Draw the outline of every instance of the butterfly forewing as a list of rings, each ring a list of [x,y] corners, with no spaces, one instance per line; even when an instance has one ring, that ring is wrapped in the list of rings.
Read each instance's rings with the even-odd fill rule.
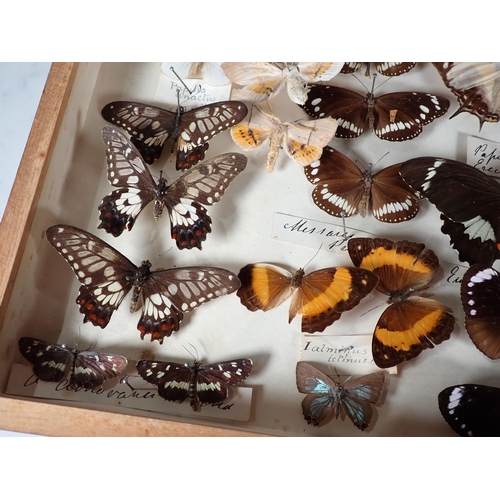
[[[127,366],[127,359],[120,355],[100,353],[92,351],[80,351],[76,349],[68,349],[65,345],[50,344],[44,341],[29,337],[21,337],[19,341],[19,348],[22,355],[32,364],[35,375],[42,381],[60,382],[68,371],[69,374],[70,385],[90,390],[98,388],[107,380],[121,374]]]
[[[174,142],[176,153],[176,169],[181,170],[186,169],[194,165],[203,159],[210,139],[217,134],[241,121],[246,115],[248,110],[245,104],[239,101],[224,101],[207,105],[187,111],[180,109],[174,112],[158,107],[130,101],[116,101],[106,105],[101,112],[104,119],[122,128],[131,134],[135,144],[139,150],[144,149],[147,153],[145,161],[152,163],[160,154],[167,139],[171,138]]]
[[[142,294],[143,305],[142,313],[138,326],[142,339],[147,334],[151,334],[151,340],[157,340],[162,344],[164,337],[178,330],[184,312],[190,311],[205,302],[237,290],[240,284],[236,275],[224,269],[209,267],[176,268],[150,272],[150,261],[143,261],[139,268],[108,244],[86,231],[68,225],[56,225],[47,229],[47,238],[52,245],[71,266],[82,286],[77,301],[84,316],[84,322],[91,321],[94,326],[106,327],[113,313],[130,289],[134,288],[131,305],[131,312],[135,311],[137,301]]]
[[[464,275],[461,285],[461,300],[465,315],[465,327],[474,345],[484,354],[491,359],[500,359],[500,273],[493,268],[480,264],[475,264],[470,267]]]
[[[408,63],[402,62],[377,62],[373,63],[367,62],[368,63],[356,62],[346,62],[342,68],[341,72],[345,74],[353,73],[361,69],[362,65],[366,63],[366,69],[365,76],[370,76],[370,65],[374,63],[376,72],[385,76],[397,76],[406,73],[415,67],[416,63],[412,62]]]
[[[157,221],[166,207],[171,221],[171,234],[179,249],[199,248],[211,230],[211,219],[203,205],[211,205],[219,201],[230,183],[246,166],[247,160],[244,155],[237,153],[227,153],[202,162],[177,179],[169,186],[161,175],[158,184],[153,180],[148,168],[137,150],[123,134],[114,127],[108,126],[103,128],[102,137],[107,146],[108,178],[112,186],[120,188],[105,197],[99,207],[101,224],[98,226],[117,237],[126,229],[131,230],[137,217],[145,206],[154,200],[155,204],[153,215]]]
[[[442,231],[450,236],[452,246],[458,251],[460,260],[469,262],[469,264],[480,263],[490,266],[500,255],[499,247],[500,235],[500,186],[496,180],[471,166],[457,161],[434,157],[420,157],[404,162],[400,168],[400,175],[409,185],[436,206],[441,213],[444,221]]]
[[[460,437],[500,437],[500,388],[476,384],[462,384],[445,388],[438,396],[438,406],[443,417],[448,424]]]

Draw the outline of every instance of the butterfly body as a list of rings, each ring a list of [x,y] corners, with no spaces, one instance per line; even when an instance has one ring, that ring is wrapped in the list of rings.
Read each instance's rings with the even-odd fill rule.
[[[378,279],[371,273],[350,267],[337,267],[321,269],[306,275],[302,268],[292,274],[282,267],[269,264],[258,263],[248,265],[242,268],[238,276],[242,285],[236,293],[245,307],[251,311],[261,310],[267,311],[279,305],[287,298],[292,296],[289,312],[289,324],[297,314],[302,315],[301,331],[310,333],[321,331],[338,319],[342,313],[355,307],[375,286]]]
[[[448,387],[438,394],[438,406],[443,417],[448,424],[460,437],[500,437],[500,388],[477,384],[462,384]]]
[[[167,401],[181,403],[188,399],[193,410],[197,411],[200,405],[221,403],[228,398],[228,387],[237,385],[247,378],[253,365],[252,360],[245,358],[225,362],[203,365],[196,361],[192,365],[149,360],[142,360],[137,363],[137,370],[143,379],[157,386],[158,394]]]
[[[338,419],[342,409],[356,427],[361,430],[366,430],[370,423],[373,416],[372,404],[379,404],[383,393],[385,380],[384,374],[379,372],[355,378],[349,378],[343,383],[336,382],[324,373],[308,363],[301,361],[296,365],[296,381],[299,392],[307,394],[302,403],[304,417],[308,424],[320,427],[333,418]]]
[[[239,101],[226,101],[215,103],[185,111],[179,106],[175,112],[158,107],[130,101],[116,101],[108,104],[102,109],[101,113],[104,119],[122,128],[131,134],[132,142],[144,155],[144,160],[151,164],[160,156],[167,139],[172,139],[176,152],[176,169],[181,170],[189,168],[203,159],[208,146],[209,139],[239,122],[245,117],[248,111],[246,105]]]
[[[228,153],[203,161],[182,175],[169,185],[161,173],[157,184],[138,151],[116,127],[107,126],[102,129],[102,137],[107,147],[108,179],[115,190],[104,198],[98,208],[100,221],[99,227],[116,237],[122,234],[125,229],[131,230],[139,214],[150,202],[154,201],[153,217],[158,220],[166,208],[171,224],[171,235],[179,249],[191,249],[195,247],[201,250],[202,243],[211,231],[212,220],[203,205],[211,205],[218,202],[233,179],[246,168],[247,158],[239,153]]]
[[[426,289],[439,268],[439,261],[434,252],[423,245],[405,240],[397,242],[381,238],[354,238],[348,241],[349,255],[355,265],[374,272],[379,278],[377,290],[388,296],[389,307],[383,312],[376,325],[372,342],[372,352],[375,363],[381,368],[388,368],[412,359],[419,355],[424,349],[431,348],[450,338],[455,322],[451,309],[435,300],[418,295]]]
[[[50,382],[60,382],[69,371],[69,387],[79,387],[90,390],[100,387],[106,380],[120,375],[125,369],[127,365],[127,359],[120,355],[100,353],[88,350],[69,349],[64,345],[52,344],[32,337],[21,337],[18,343],[20,352],[33,366],[34,373],[40,380]]]
[[[382,222],[395,223],[411,219],[416,216],[419,210],[418,195],[401,178],[399,174],[399,164],[393,165],[373,174],[371,167],[363,171],[350,159],[335,149],[326,146],[319,160],[303,168],[308,181],[315,185],[312,195],[314,203],[325,212],[336,217],[349,217],[357,213],[363,217],[367,214],[370,207],[375,218]]]
[[[247,151],[261,148],[268,139],[269,147],[266,163],[266,172],[273,172],[281,148],[283,148],[291,159],[304,166],[320,158],[324,148],[334,136],[337,126],[335,120],[328,118],[321,120],[298,121],[291,123],[283,122],[269,110],[254,106],[251,112],[245,121],[231,128],[230,132],[233,140],[242,150]]]
[[[369,129],[374,131],[380,139],[392,141],[401,141],[413,139],[423,131],[423,127],[447,112],[450,103],[446,98],[431,94],[418,92],[397,92],[375,97],[373,91],[364,96],[348,89],[329,85],[311,84],[306,103],[302,106],[309,115],[318,118],[331,117],[336,119],[338,123],[336,136],[345,139],[352,139],[360,136],[364,131],[367,121]]]
[[[500,185],[495,179],[467,164],[445,158],[431,157],[418,157],[404,162],[400,167],[400,173],[405,182],[427,199],[440,211],[443,222],[442,232],[449,236],[453,247],[458,251],[460,261],[466,261],[470,264],[479,263],[490,266],[500,255]]]
[[[126,295],[133,289],[130,311],[135,310],[140,297],[142,301],[142,313],[137,326],[142,339],[148,334],[160,343],[173,332],[178,330],[185,313],[191,311],[205,302],[236,291],[240,284],[236,275],[229,271],[213,267],[189,267],[150,271],[151,263],[144,260],[139,267],[101,239],[81,229],[66,225],[57,225],[48,228],[46,232],[47,239],[72,268],[81,285],[76,301],[84,318],[84,322],[90,321],[93,325],[104,329],[109,322],[113,313],[119,306]]]

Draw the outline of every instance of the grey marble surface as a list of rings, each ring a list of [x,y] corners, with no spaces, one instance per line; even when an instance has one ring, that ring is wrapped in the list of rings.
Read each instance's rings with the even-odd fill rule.
[[[50,63],[30,63],[0,62],[0,215],[3,219],[4,211],[31,128],[32,124],[45,84],[50,67]],[[0,430],[0,437],[15,436],[31,436],[26,434]]]

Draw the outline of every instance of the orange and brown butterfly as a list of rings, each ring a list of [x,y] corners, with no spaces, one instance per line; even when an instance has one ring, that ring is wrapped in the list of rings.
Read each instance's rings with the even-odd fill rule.
[[[379,279],[376,289],[389,296],[389,306],[382,314],[375,328],[372,344],[373,359],[379,368],[388,368],[417,357],[424,349],[431,348],[450,338],[455,324],[455,319],[451,309],[437,301],[420,295],[428,286],[440,267],[438,257],[431,249],[425,249],[425,245],[404,240],[396,242],[381,238],[354,238],[348,241],[349,255],[355,265],[375,273]]]
[[[379,280],[373,272],[353,267],[333,267],[317,270],[306,275],[302,268],[292,274],[288,270],[276,265],[263,263],[247,264],[241,269],[238,276],[241,282],[241,286],[237,292],[242,304],[251,311],[261,310],[267,311],[279,305],[288,297],[292,296],[289,312],[289,324],[297,314],[302,315],[302,331],[308,333],[321,332],[335,321],[339,319],[342,313],[351,309],[373,290]]]

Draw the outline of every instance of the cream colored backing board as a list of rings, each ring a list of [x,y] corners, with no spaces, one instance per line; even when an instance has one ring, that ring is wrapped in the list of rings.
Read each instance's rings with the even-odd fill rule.
[[[328,373],[350,374],[349,365],[309,351],[306,346],[328,344],[341,351],[355,345],[358,352],[370,347],[370,336],[385,306],[385,297],[376,290],[321,334],[301,334],[299,317],[287,324],[289,300],[269,313],[247,311],[235,294],[214,300],[185,315],[181,328],[161,345],[147,337],[142,341],[136,328],[140,313],[129,314],[127,297],[104,330],[84,323],[75,301],[80,286],[70,268],[45,239],[45,229],[54,224],[71,224],[90,231],[112,245],[138,265],[144,258],[152,261],[153,269],[186,266],[219,266],[237,273],[247,263],[270,262],[294,271],[307,264],[306,273],[329,266],[352,265],[344,245],[332,246],[311,241],[305,232],[297,239],[284,237],[277,221],[306,220],[310,227],[339,227],[340,222],[317,208],[311,198],[312,187],[301,169],[281,151],[274,173],[265,173],[267,147],[248,154],[248,166],[232,183],[219,203],[207,209],[214,223],[202,250],[179,251],[171,239],[168,216],[154,222],[151,205],[140,215],[132,231],[115,238],[98,229],[98,204],[112,190],[106,176],[105,149],[100,136],[104,122],[99,111],[112,100],[133,100],[172,108],[166,77],[161,74],[159,63],[80,64],[11,299],[3,328],[10,331],[12,340],[10,363],[27,364],[17,351],[17,339],[27,335],[50,341],[121,354],[130,358],[193,362],[186,349],[196,352],[201,361],[210,363],[250,356],[254,363],[253,370],[242,386],[253,389],[248,421],[220,419],[219,425],[250,431],[297,436],[433,436],[454,435],[440,415],[436,395],[447,386],[460,383],[499,384],[500,366],[476,350],[464,329],[459,296],[460,278],[465,270],[440,229],[439,213],[425,199],[415,220],[393,225],[378,222],[369,214],[365,219],[355,216],[346,220],[350,231],[361,237],[369,235],[422,242],[437,253],[444,267],[428,292],[453,309],[458,323],[450,339],[403,365],[387,378],[387,389],[367,434],[357,430],[347,418],[334,420],[320,429],[309,426],[302,417],[301,402],[304,396],[296,390],[295,367],[300,358],[311,361]],[[368,130],[356,140],[333,139],[330,144],[351,158],[374,164],[388,151],[375,170],[418,156],[441,156],[466,162],[468,135],[487,141],[500,141],[500,124],[485,124],[480,132],[478,119],[466,112],[449,121],[458,104],[430,63],[420,63],[411,73],[390,79],[379,77],[377,95],[399,90],[432,92],[449,97],[451,104],[448,114],[425,127],[421,136],[398,144],[380,140]],[[284,122],[307,117],[304,111],[291,102],[285,91],[270,101],[274,111]],[[166,401],[165,408],[137,409],[118,404],[63,402],[70,405],[87,405],[112,411],[171,418]],[[206,157],[238,150],[227,130],[210,141]],[[179,175],[174,166],[174,157],[165,155],[150,169],[156,177],[161,169],[170,181]],[[331,82],[365,94],[363,86],[352,76],[340,75]],[[201,412],[184,411],[182,418],[189,422],[213,425],[213,417]],[[357,74],[367,88],[372,84],[363,71]],[[9,370],[3,370],[1,384],[5,389]],[[376,369],[365,359],[370,371]]]

